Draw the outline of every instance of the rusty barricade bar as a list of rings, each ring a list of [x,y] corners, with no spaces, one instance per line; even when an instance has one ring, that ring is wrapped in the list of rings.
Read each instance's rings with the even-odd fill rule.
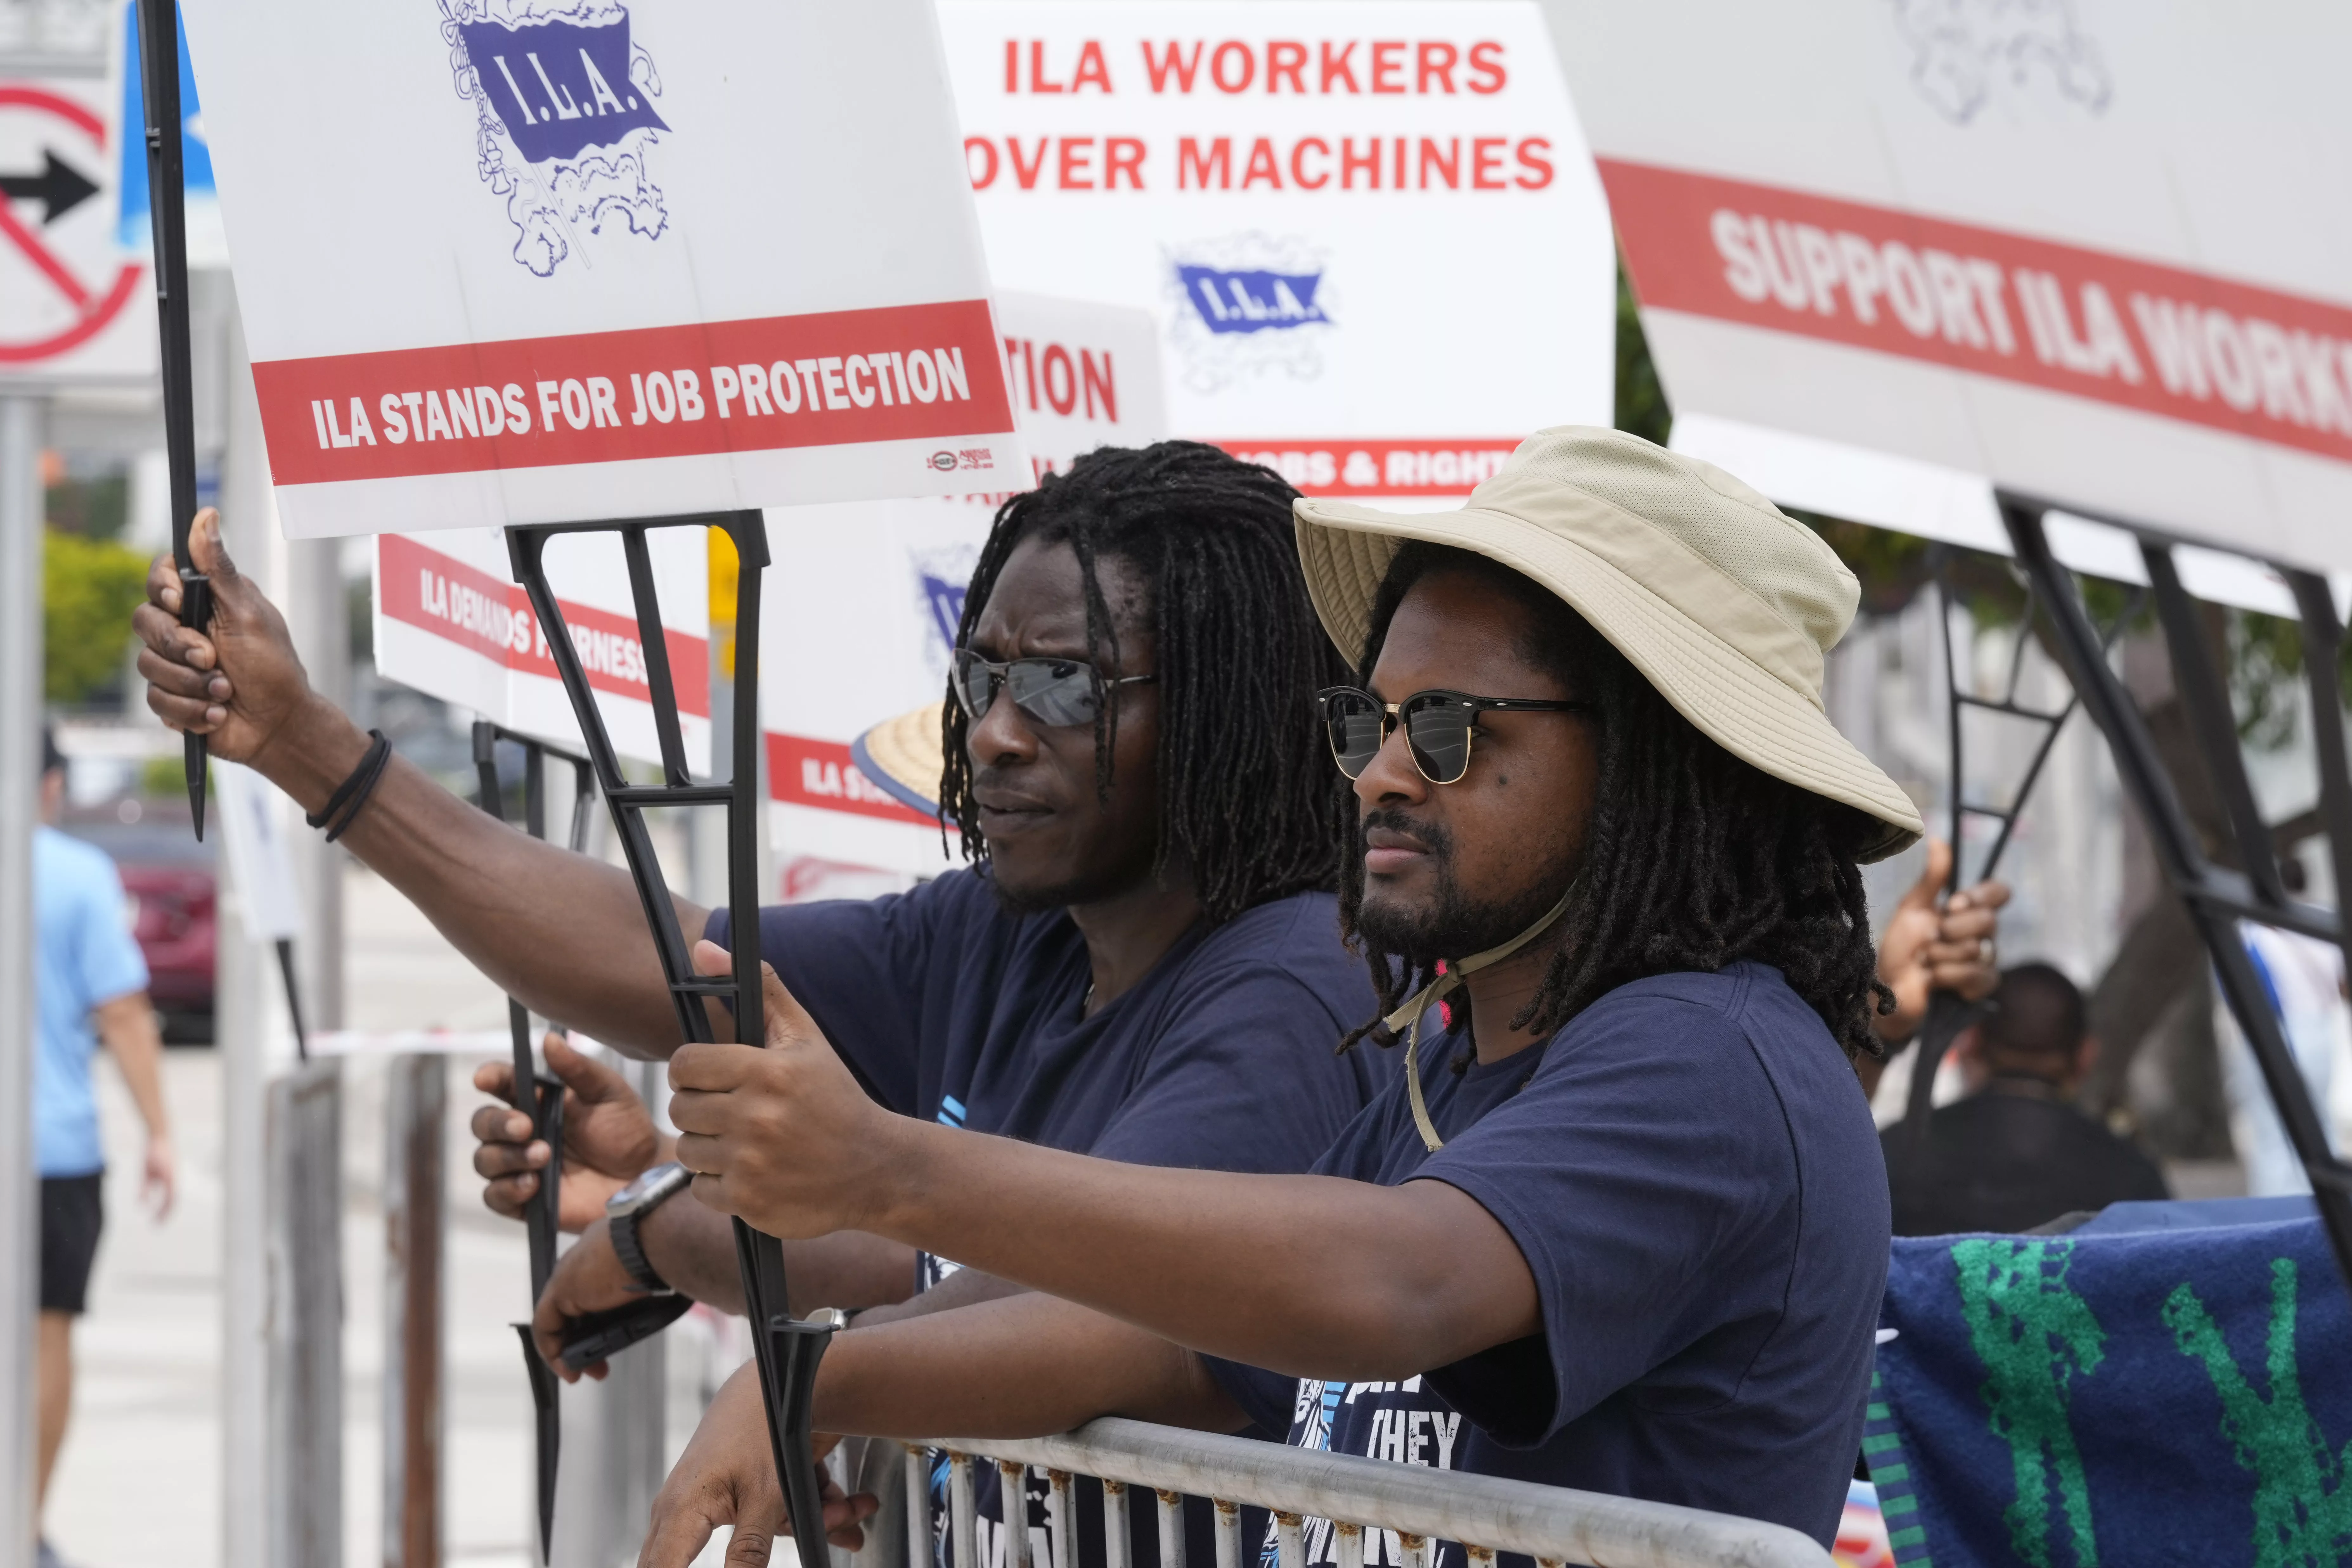
[[[2179,575],[2173,538],[2157,529],[2082,507],[2001,491],[1998,502],[2018,560],[2037,587],[2078,695],[2106,739],[2120,777],[2141,815],[2155,856],[2172,892],[2182,900],[2212,962],[2224,1001],[2252,1051],[2269,1093],[2312,1185],[2319,1215],[2347,1281],[2352,1281],[2352,1167],[2332,1154],[2322,1123],[2236,925],[2248,920],[2345,946],[2347,934],[2337,911],[2292,900],[2286,892],[2269,825],[2262,820],[2248,776],[2226,687]],[[2214,864],[2205,854],[2134,702],[2111,667],[2070,574],[2050,550],[2043,518],[2058,510],[2126,530],[2137,540],[2181,701],[2222,807],[2242,872]],[[2275,570],[2294,594],[2300,612],[2305,679],[2318,761],[2320,820],[2327,833],[2339,902],[2352,891],[2352,775],[2347,773],[2337,664],[2345,634],[2328,583],[2320,574],[2236,552]]]
[[[1016,1440],[936,1439],[950,1459],[951,1568],[1031,1568],[1027,1528],[1006,1529],[1001,1563],[979,1552],[971,1473],[976,1461],[998,1465],[1006,1500],[1024,1499],[1029,1469],[1044,1469],[1055,1494],[1053,1558],[1063,1568],[1080,1560],[1071,1552],[1076,1481],[1091,1478],[1102,1485],[1106,1562],[1109,1568],[1130,1568],[1129,1514],[1133,1491],[1142,1488],[1156,1509],[1161,1568],[1187,1568],[1181,1504],[1187,1494],[1213,1501],[1216,1568],[1239,1568],[1256,1560],[1259,1544],[1242,1540],[1241,1508],[1263,1508],[1272,1514],[1277,1568],[1303,1568],[1308,1531],[1328,1528],[1338,1568],[1362,1568],[1366,1531],[1393,1531],[1406,1568],[1431,1568],[1438,1542],[1461,1542],[1471,1568],[1493,1568],[1497,1552],[1526,1553],[1542,1568],[1830,1568],[1833,1559],[1817,1542],[1786,1526],[1667,1504],[1402,1464],[1107,1417],[1059,1437]],[[908,1455],[908,1568],[930,1568],[929,1508],[919,1447]]]
[[[513,526],[505,530],[513,576],[526,590],[581,729],[587,757],[607,804],[649,926],[684,1041],[707,1043],[715,1038],[708,1001],[732,1001],[738,1039],[757,1042],[764,1038],[759,930],[758,816],[760,742],[758,660],[761,575],[770,559],[761,512],[743,510],[637,519]],[[740,563],[732,709],[732,779],[725,783],[694,782],[687,767],[676,693],[646,538],[651,529],[678,527],[718,528],[730,534]],[[661,784],[632,785],[624,775],[570,630],[546,576],[543,553],[550,538],[567,534],[617,534],[623,548],[663,770]],[[792,1520],[809,1524],[794,1537],[803,1568],[830,1568],[809,1426],[809,1400],[817,1365],[833,1331],[830,1325],[796,1320],[790,1313],[782,1245],[738,1218],[733,1229],[774,1458]],[[654,807],[723,808],[728,818],[728,902],[733,942],[731,974],[724,977],[698,976],[691,968],[691,947],[652,845],[643,812]]]

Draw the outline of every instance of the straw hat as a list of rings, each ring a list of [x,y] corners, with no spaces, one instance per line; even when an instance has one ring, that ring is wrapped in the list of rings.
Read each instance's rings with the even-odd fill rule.
[[[851,743],[852,760],[863,774],[901,803],[929,817],[939,814],[938,796],[943,771],[942,727],[943,699],[877,724]]]
[[[1377,591],[1403,540],[1422,539],[1491,557],[1559,595],[1611,643],[1703,734],[1768,774],[1866,813],[1885,827],[1862,852],[1865,861],[1894,854],[1919,839],[1924,823],[1909,797],[1831,725],[1821,702],[1824,654],[1848,629],[1858,602],[1858,582],[1822,540],[1746,485],[1713,466],[1614,430],[1564,425],[1530,436],[1459,511],[1408,515],[1323,499],[1295,502],[1298,546],[1310,594],[1327,632],[1351,663],[1361,659]]]

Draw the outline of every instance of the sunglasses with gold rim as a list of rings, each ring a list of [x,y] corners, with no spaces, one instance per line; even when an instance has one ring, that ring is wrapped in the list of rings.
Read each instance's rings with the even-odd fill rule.
[[[1451,784],[1466,776],[1479,714],[1487,711],[1588,713],[1597,711],[1594,704],[1572,701],[1482,697],[1452,690],[1433,689],[1414,693],[1398,703],[1382,703],[1368,691],[1344,686],[1323,689],[1317,695],[1318,717],[1325,727],[1338,768],[1348,779],[1357,779],[1370,765],[1393,730],[1402,725],[1415,768],[1432,783]]]

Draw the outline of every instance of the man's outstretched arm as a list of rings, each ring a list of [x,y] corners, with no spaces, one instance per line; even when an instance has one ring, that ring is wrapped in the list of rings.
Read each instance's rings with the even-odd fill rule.
[[[1510,1234],[1471,1197],[1435,1180],[1389,1187],[1331,1177],[1251,1176],[1129,1166],[926,1124],[887,1113],[865,1096],[812,1021],[771,974],[767,987],[768,1047],[685,1046],[671,1060],[672,1118],[684,1132],[678,1149],[702,1202],[785,1237],[864,1229],[1094,1308],[1184,1345],[1291,1375],[1363,1379],[1408,1376],[1540,1330],[1535,1281]],[[696,961],[715,973],[729,963],[721,949],[703,943]]]
[[[544,843],[495,821],[395,756],[366,806],[340,841],[410,899],[467,958],[509,993],[609,1044],[640,1056],[665,1055],[680,1038],[639,900],[626,872]],[[169,727],[209,737],[215,756],[252,766],[313,814],[359,764],[370,742],[352,721],[310,687],[280,615],[251,580],[241,577],[220,543],[216,513],[200,513],[190,543],[197,566],[210,576],[216,613],[211,636],[177,624],[181,589],[168,556],[158,559],[148,579],[148,601],[133,614],[150,706]],[[707,913],[684,898],[675,900],[688,938],[699,936]]]

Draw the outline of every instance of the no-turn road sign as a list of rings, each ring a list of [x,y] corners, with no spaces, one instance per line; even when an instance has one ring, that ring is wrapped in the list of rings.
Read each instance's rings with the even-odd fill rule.
[[[0,79],[0,382],[118,382],[151,379],[156,374],[157,340],[147,267],[124,256],[115,240],[115,159],[109,145],[103,81]]]

